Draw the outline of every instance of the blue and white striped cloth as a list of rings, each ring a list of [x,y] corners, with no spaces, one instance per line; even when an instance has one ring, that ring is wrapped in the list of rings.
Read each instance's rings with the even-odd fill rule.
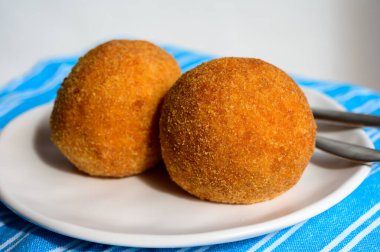
[[[258,237],[241,241],[218,245],[180,249],[180,251],[217,251],[222,250],[245,251],[369,251],[380,251],[380,165],[374,165],[372,172],[366,180],[350,195],[336,206],[317,216],[294,226],[272,233]],[[26,75],[10,83],[0,90],[0,129],[19,114],[36,106],[53,101],[63,79],[77,61],[77,57],[55,59],[42,62]],[[147,250],[141,249],[111,246],[93,243],[75,239],[51,232],[28,222],[19,217],[6,208],[0,201],[0,251],[126,251]],[[337,101],[351,111],[375,114],[380,114],[380,94],[364,88],[344,83],[314,81],[293,77],[299,84],[323,92]],[[184,72],[203,62],[212,59],[213,57],[171,47],[163,47],[178,60]],[[365,129],[368,135],[374,143],[377,149],[380,149],[380,130],[374,129]],[[172,251],[178,249],[167,249],[164,251]]]

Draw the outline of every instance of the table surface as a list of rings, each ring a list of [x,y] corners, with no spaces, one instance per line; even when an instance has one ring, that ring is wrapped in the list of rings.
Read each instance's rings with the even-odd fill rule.
[[[380,64],[380,14],[380,1],[328,0],[313,1],[291,0],[248,1],[206,0],[178,1],[172,0],[151,1],[145,0],[126,0],[94,1],[76,0],[37,1],[18,0],[12,1],[0,0],[0,87],[16,77],[23,74],[39,61],[46,58],[67,56],[80,53],[100,42],[115,37],[132,37],[145,39],[160,43],[170,44],[222,56],[245,56],[261,58],[278,66],[290,73],[316,79],[341,81],[358,84],[380,90],[380,84],[378,80],[378,71]]]

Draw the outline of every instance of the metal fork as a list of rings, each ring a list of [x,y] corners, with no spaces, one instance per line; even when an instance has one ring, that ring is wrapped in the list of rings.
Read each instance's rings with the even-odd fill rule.
[[[316,146],[317,148],[332,154],[345,158],[356,161],[365,162],[380,162],[380,151],[372,149],[358,145],[351,144],[336,140],[331,139],[317,135],[316,140]],[[353,113],[330,110],[320,109],[315,109],[314,107],[313,112],[314,118],[317,119],[332,121],[347,124],[359,126],[380,127],[380,116]]]

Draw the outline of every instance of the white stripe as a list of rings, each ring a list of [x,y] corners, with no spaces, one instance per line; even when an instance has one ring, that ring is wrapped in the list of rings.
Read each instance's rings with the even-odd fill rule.
[[[2,101],[0,99],[0,106],[4,106],[2,107],[0,107],[1,108],[0,113],[0,117],[1,117],[7,113],[12,109],[18,106],[21,102],[21,101],[16,99],[14,100],[7,99],[12,95],[8,95],[4,100],[5,100],[4,105],[2,105]],[[10,109],[7,109],[8,108]]]
[[[212,246],[204,246],[202,247],[197,249],[193,252],[204,252],[210,248]]]
[[[125,252],[130,251],[131,248],[127,248],[122,250],[121,251]],[[132,251],[133,251],[133,250],[132,249]]]
[[[378,100],[379,103],[372,107],[368,110],[366,112],[369,114],[374,112],[378,110],[379,108],[380,110],[380,100]]]
[[[273,232],[271,233],[266,235],[262,238],[261,238],[259,242],[258,242],[247,251],[248,252],[253,252],[260,248],[261,247],[268,242],[271,238],[275,236],[278,232]]]
[[[189,63],[190,62],[203,58],[202,56],[194,54],[186,53],[187,54],[180,55],[177,59],[178,64],[182,66]]]
[[[372,128],[373,129],[368,129],[366,132],[366,134],[370,137],[372,136],[370,135],[376,134],[378,131],[378,129]]]
[[[319,83],[315,83],[312,87],[324,92],[332,91],[342,87],[345,85],[331,84]]]
[[[380,163],[377,163],[372,165],[372,169],[369,175],[370,176],[371,176],[376,173],[376,172],[380,170]]]
[[[377,219],[364,229],[353,238],[341,251],[347,252],[350,251],[354,247],[364,238],[375,229],[380,225],[380,217],[377,218]]]
[[[366,102],[360,106],[352,110],[355,112],[363,112],[370,113],[374,111],[379,108],[380,108],[380,99],[373,99]]]
[[[37,88],[32,90],[22,91],[11,94],[0,100],[0,116],[2,116],[20,104],[24,100],[44,93],[56,87],[63,79],[68,73],[71,67],[68,65],[62,65],[52,77],[44,82],[41,86]]]
[[[44,82],[43,85],[38,88],[33,90],[25,91],[20,92],[11,94],[0,100],[0,117],[4,115],[16,107],[24,100],[44,93],[56,87],[63,79],[68,73],[71,68],[70,65],[65,64],[60,66],[56,73],[54,74],[52,78]]]
[[[190,54],[192,55],[184,55],[177,59],[178,63],[180,64],[184,71],[185,71],[191,68],[196,65],[200,64],[205,61],[209,59],[209,57],[202,56],[198,55],[194,55]]]
[[[370,174],[370,175],[375,171],[379,170],[380,168],[380,163],[376,163],[378,164],[373,164],[372,166],[372,170]]]
[[[5,252],[9,252],[10,251],[14,248],[21,242],[26,238],[32,233],[40,227],[35,227],[31,229],[28,232],[14,244],[12,246],[5,250]]]
[[[62,64],[57,70],[49,79],[45,80],[44,81],[38,88],[34,89],[29,89],[12,93],[0,99],[0,102],[3,103],[8,104],[4,101],[10,102],[8,101],[17,98],[24,98],[25,96],[28,98],[34,96],[33,94],[36,93],[38,94],[45,91],[45,90],[55,86],[57,81],[61,81],[69,72],[71,68],[71,66],[66,64]],[[56,81],[57,77],[60,77],[60,79]]]
[[[123,251],[128,252],[126,251],[130,252],[134,252],[139,250],[139,248],[128,248]]]
[[[128,252],[126,251],[130,252],[133,252],[141,250],[138,248],[127,248],[123,250],[122,251]]]
[[[203,63],[205,61],[203,60],[197,60],[199,61],[195,61],[191,63],[186,65],[183,69],[184,73],[185,72]]]
[[[79,245],[71,247],[68,251],[67,249],[66,252],[67,252],[79,249],[80,248],[81,248],[90,244],[90,242],[82,241]]]
[[[26,74],[26,75],[16,79],[12,81],[2,90],[0,90],[1,91],[9,92],[12,91],[18,87],[26,81],[40,74],[47,64],[46,62],[41,62],[43,63],[40,63],[33,68],[30,73]]]
[[[317,90],[323,91],[324,89],[328,89],[332,87],[324,83],[313,83],[310,85],[312,88],[319,89]]]
[[[197,66],[203,63],[203,60],[197,60],[192,62],[188,64],[186,64],[186,65],[183,69],[184,73],[185,72],[195,67],[196,66]]]
[[[19,219],[17,216],[12,216],[14,217],[11,217],[2,221],[0,224],[0,228],[1,227],[7,224]]]
[[[111,246],[107,249],[102,251],[105,252],[111,252],[115,247],[116,246]]]
[[[59,252],[66,251],[67,249],[77,245],[77,244],[81,242],[81,240],[74,240],[70,242],[63,246],[50,250],[50,252]]]
[[[369,175],[370,176],[371,176],[375,174],[380,171],[380,168],[376,168],[378,169],[373,169]]]
[[[372,142],[376,142],[380,137],[380,132],[378,132],[378,133],[372,136],[371,139]]]
[[[380,203],[378,203],[374,206],[368,211],[360,217],[353,223],[349,226],[340,234],[333,240],[320,251],[322,252],[330,251],[334,248],[351,233],[364,223],[367,220],[377,212],[379,211],[380,207]]]
[[[368,95],[372,93],[371,92],[367,90],[363,89],[359,89],[355,88],[344,94],[334,97],[335,99],[341,102],[347,102],[353,98],[355,98]]]
[[[26,226],[21,230],[13,236],[3,243],[2,243],[0,247],[0,251],[6,247],[21,236],[24,232],[27,229],[33,226],[30,224],[29,224]]]
[[[283,235],[267,248],[263,251],[265,252],[269,252],[273,250],[285,241],[292,235],[303,225],[307,222],[305,221],[303,222],[298,224],[294,226],[290,229]]]
[[[177,252],[184,252],[190,249],[191,248],[180,248],[182,249],[178,249]]]

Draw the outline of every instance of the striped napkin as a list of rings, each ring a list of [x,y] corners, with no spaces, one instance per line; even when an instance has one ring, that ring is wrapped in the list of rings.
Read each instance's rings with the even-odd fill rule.
[[[180,249],[180,251],[217,251],[221,250],[256,251],[380,251],[380,165],[376,164],[373,168],[368,178],[350,195],[341,202],[323,213],[308,220],[291,227],[259,237],[231,243],[191,248]],[[52,101],[63,79],[77,61],[77,57],[47,60],[42,62],[26,75],[10,83],[0,90],[0,129],[19,114],[34,107]],[[105,245],[75,239],[51,232],[28,222],[19,217],[6,208],[0,201],[0,251],[126,251],[147,250],[143,249],[121,247]],[[309,80],[293,76],[298,84],[320,91],[336,100],[350,111],[376,114],[380,114],[380,94],[364,88],[344,83],[329,82]],[[214,57],[172,47],[164,46],[164,48],[176,58],[181,66],[183,73],[197,65]],[[378,150],[380,148],[380,131],[376,129],[364,129]],[[166,249],[167,252],[174,249]]]

